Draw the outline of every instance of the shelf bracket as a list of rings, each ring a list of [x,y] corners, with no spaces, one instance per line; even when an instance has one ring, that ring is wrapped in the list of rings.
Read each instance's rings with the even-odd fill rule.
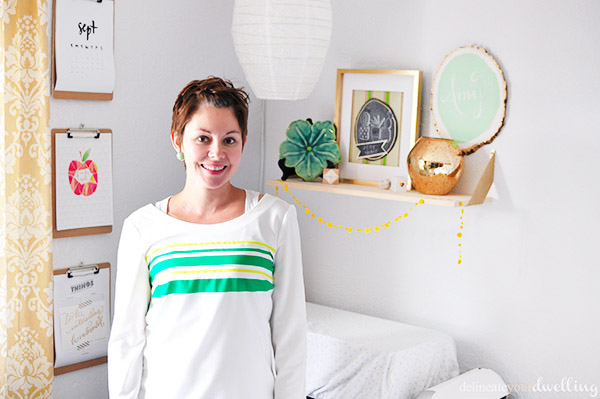
[[[494,180],[494,172],[495,154],[495,150],[491,150],[490,154],[490,158],[477,184],[467,205],[475,205],[482,204],[485,200],[488,192]]]

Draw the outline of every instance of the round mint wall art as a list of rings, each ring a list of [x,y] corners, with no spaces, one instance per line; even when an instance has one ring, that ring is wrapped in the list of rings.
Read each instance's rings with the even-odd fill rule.
[[[502,127],[505,115],[507,93],[505,80],[502,71],[493,57],[480,47],[474,46],[467,46],[456,49],[447,55],[438,68],[432,82],[431,105],[435,127],[443,138],[455,140],[465,155],[473,153],[483,145],[492,142]]]

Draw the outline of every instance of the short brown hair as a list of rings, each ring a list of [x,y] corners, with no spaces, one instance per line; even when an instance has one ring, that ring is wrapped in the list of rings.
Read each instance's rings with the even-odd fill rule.
[[[249,97],[247,93],[241,88],[235,88],[231,81],[212,76],[202,80],[195,80],[190,82],[180,91],[173,107],[172,124],[171,131],[175,133],[175,137],[178,144],[181,144],[181,142],[185,128],[192,116],[202,105],[209,105],[219,108],[231,108],[236,118],[241,130],[242,136],[242,142],[244,142],[247,135],[247,128]]]

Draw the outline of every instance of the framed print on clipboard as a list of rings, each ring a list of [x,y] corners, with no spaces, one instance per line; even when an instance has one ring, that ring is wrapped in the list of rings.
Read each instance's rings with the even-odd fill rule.
[[[110,327],[110,263],[101,263],[99,264],[73,267],[54,271],[54,308],[55,376],[83,368],[98,365],[107,361],[107,349]]]
[[[417,70],[378,70],[356,69],[337,69],[336,100],[334,122],[337,128],[341,155],[340,172],[342,180],[347,183],[370,185],[379,185],[381,178],[402,177],[407,179],[407,189],[411,188],[406,161],[409,152],[414,145],[419,134],[422,79],[422,72]]]
[[[115,0],[53,0],[52,69],[52,97],[58,99],[94,100],[112,101],[115,82],[114,47],[114,8]]]
[[[111,233],[112,229],[113,219],[112,146],[112,135],[110,129],[52,129],[52,160],[53,198],[53,237],[58,238],[83,235]]]

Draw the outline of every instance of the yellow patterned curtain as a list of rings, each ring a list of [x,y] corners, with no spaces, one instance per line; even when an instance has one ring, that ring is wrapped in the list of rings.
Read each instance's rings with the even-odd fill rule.
[[[0,220],[0,399],[51,398],[53,373],[52,314],[51,209],[51,187],[49,115],[48,0],[2,0],[0,44],[1,65],[0,74]]]

